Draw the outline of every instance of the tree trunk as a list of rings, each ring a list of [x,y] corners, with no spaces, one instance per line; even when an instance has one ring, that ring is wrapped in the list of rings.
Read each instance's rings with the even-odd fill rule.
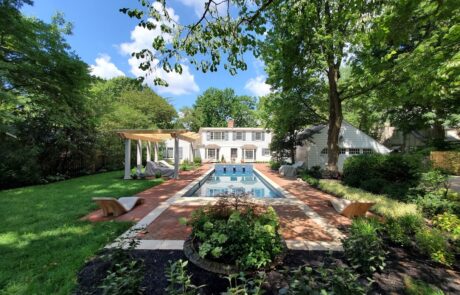
[[[338,88],[337,84],[339,76],[339,71],[338,66],[331,65],[328,70],[329,98],[329,123],[327,144],[328,150],[328,161],[327,168],[333,177],[338,174],[338,168],[337,164],[339,155],[339,148],[338,143],[340,130],[343,118],[341,100],[338,92]]]

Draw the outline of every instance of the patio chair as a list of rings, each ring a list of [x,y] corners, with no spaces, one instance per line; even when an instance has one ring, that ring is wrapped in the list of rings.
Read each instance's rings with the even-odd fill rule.
[[[297,169],[302,167],[304,163],[303,161],[299,161],[292,165],[282,165],[279,169],[279,173],[281,176],[290,177],[295,177],[297,173]]]
[[[118,199],[114,198],[106,197],[99,197],[91,199],[94,201],[101,207],[104,216],[112,215],[116,217],[126,213],[132,210],[136,205],[144,203],[144,199],[137,197],[122,197]]]
[[[173,177],[174,175],[174,168],[168,168],[161,165],[152,161],[148,161],[144,172],[145,176],[154,176],[158,173],[160,173],[162,177]]]
[[[354,201],[352,201],[344,199],[334,199],[330,201],[335,210],[342,215],[349,218],[357,217],[361,216],[365,216],[367,212],[372,206],[376,204],[377,203],[372,202]]]

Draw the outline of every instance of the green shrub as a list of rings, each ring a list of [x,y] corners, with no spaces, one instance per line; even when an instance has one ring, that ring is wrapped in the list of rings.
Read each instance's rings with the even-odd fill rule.
[[[253,278],[249,277],[249,278],[245,276],[244,271],[237,274],[232,274],[226,277],[229,283],[229,285],[226,291],[221,295],[236,295],[240,294],[245,295],[259,295],[264,294],[264,290],[262,289],[262,285],[266,279],[266,273],[262,271],[261,272],[257,272]]]
[[[380,215],[387,217],[397,217],[409,214],[420,215],[415,204],[408,204],[400,202],[383,195],[373,194],[360,189],[343,185],[340,181],[322,179],[319,182],[319,187],[321,190],[336,196],[344,198],[349,200],[356,201],[362,200],[377,203],[372,208],[373,211]]]
[[[165,275],[168,281],[168,285],[165,290],[167,295],[192,295],[199,294],[199,289],[204,286],[195,286],[191,281],[191,275],[187,275],[187,269],[188,261],[184,261],[181,259],[174,262],[169,261],[169,265],[165,268]]]
[[[350,230],[349,236],[343,240],[343,245],[346,258],[354,268],[359,269],[364,273],[371,276],[374,272],[383,270],[386,264],[385,263],[386,253],[383,247],[383,243],[378,233],[381,225],[374,219],[360,218],[353,220]]]
[[[198,165],[201,165],[202,164],[202,160],[201,157],[194,157],[193,162]]]
[[[404,246],[408,246],[413,237],[418,229],[423,226],[424,223],[422,218],[418,215],[409,214],[397,218],[391,217],[386,220],[385,225],[385,231],[388,237],[393,243],[398,244]]]
[[[305,181],[310,185],[314,187],[318,187],[319,185],[319,181],[318,179],[311,176],[307,174],[304,174],[301,176],[304,181]]]
[[[417,205],[427,217],[433,217],[433,216],[447,212],[452,213],[456,213],[460,212],[460,203],[456,201],[452,201],[452,200],[448,198],[445,191],[441,189],[442,190],[427,193],[424,195],[418,195],[411,198],[412,202],[416,203]]]
[[[341,266],[333,265],[332,267],[328,268],[321,266],[313,268],[305,266],[288,272],[288,286],[280,290],[279,294],[287,294],[291,295],[304,294],[334,294],[353,295],[366,294],[366,288],[359,283],[358,280],[359,276],[350,269]]]
[[[438,215],[434,218],[433,219],[433,224],[437,227],[447,232],[455,234],[455,235],[460,236],[460,218],[457,216],[453,214],[449,213],[445,213]]]
[[[274,161],[270,161],[269,163],[271,171],[272,170],[278,171],[282,164],[280,163],[282,162]]]
[[[382,193],[384,188],[391,184],[392,189],[388,189],[384,192],[397,199],[403,199],[409,187],[414,186],[417,182],[422,169],[421,164],[421,158],[413,155],[393,154],[365,154],[357,156],[350,157],[345,160],[343,171],[343,180],[345,184],[355,187],[359,187],[374,193]]]
[[[437,288],[422,281],[414,280],[413,279],[409,277],[405,277],[404,279],[405,293],[407,295],[444,295],[443,291]]]
[[[450,251],[448,242],[445,236],[437,229],[423,228],[417,232],[415,236],[417,246],[421,253],[428,255],[432,260],[446,265],[451,265],[453,261],[453,255]]]
[[[192,215],[191,220],[187,223],[192,226],[192,236],[197,240],[199,247],[199,256],[206,257],[215,260],[225,260],[224,262],[230,264],[234,264],[243,269],[257,269],[265,266],[271,263],[276,256],[282,252],[283,248],[280,237],[278,233],[279,225],[278,217],[272,207],[265,208],[251,203],[246,200],[239,198],[227,198],[223,197],[216,205],[198,209]]]

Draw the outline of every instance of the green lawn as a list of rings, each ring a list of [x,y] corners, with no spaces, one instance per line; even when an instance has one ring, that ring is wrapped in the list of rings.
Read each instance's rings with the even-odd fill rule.
[[[134,194],[160,183],[162,179],[146,180],[122,180],[122,172],[117,171],[82,177],[51,184],[0,191],[0,294],[69,294],[76,285],[76,273],[86,261],[90,257],[99,249],[130,227],[132,223],[122,222],[107,222],[91,223],[78,220],[96,207],[90,199],[96,196],[111,196],[115,197]]]

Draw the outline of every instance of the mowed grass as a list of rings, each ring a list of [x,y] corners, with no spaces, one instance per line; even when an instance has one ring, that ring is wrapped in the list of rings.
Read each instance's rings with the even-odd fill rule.
[[[117,171],[82,177],[51,184],[0,191],[0,294],[67,294],[71,293],[76,284],[76,275],[87,259],[93,255],[102,247],[130,227],[133,223],[125,222],[106,222],[92,223],[78,219],[97,208],[90,198],[105,196],[117,197],[131,195],[161,183],[162,179],[146,180],[122,180],[122,172]]]

